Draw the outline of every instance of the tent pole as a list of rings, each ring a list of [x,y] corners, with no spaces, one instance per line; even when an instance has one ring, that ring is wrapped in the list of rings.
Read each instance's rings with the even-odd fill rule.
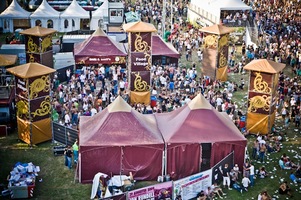
[[[168,175],[167,174],[167,143],[165,143],[164,154],[164,176]]]

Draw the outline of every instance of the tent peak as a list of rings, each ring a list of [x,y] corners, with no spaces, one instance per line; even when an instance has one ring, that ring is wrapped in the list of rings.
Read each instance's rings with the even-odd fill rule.
[[[108,111],[109,113],[118,112],[131,112],[132,108],[121,96],[119,96],[109,105],[108,106]]]
[[[48,28],[45,28],[40,26],[37,26],[30,28],[20,32],[20,34],[27,35],[37,36],[40,37],[52,34],[53,33],[57,32],[56,30]]]
[[[204,109],[212,110],[213,107],[212,106],[208,101],[203,95],[199,93],[198,95],[191,100],[188,104],[188,106],[191,110]]]

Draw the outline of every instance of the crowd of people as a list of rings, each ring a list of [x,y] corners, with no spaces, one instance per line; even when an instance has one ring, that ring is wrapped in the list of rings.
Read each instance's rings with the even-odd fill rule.
[[[229,176],[230,181],[226,178],[224,186],[243,192],[247,192],[249,187],[254,185],[255,176],[263,179],[269,175],[264,166],[255,171],[253,162],[265,163],[267,153],[281,152],[283,138],[286,137],[285,131],[291,127],[300,130],[301,88],[300,82],[301,72],[301,30],[300,21],[301,4],[299,0],[283,1],[250,0],[245,2],[253,8],[252,17],[258,26],[259,36],[258,46],[242,44],[242,49],[240,53],[233,43],[230,49],[229,58],[229,72],[244,73],[243,66],[254,59],[264,58],[284,63],[291,69],[292,77],[280,72],[278,88],[279,99],[276,104],[277,116],[282,116],[284,131],[279,131],[275,126],[267,136],[258,136],[254,143],[248,159],[241,172],[236,166],[225,173],[225,177]],[[143,114],[169,112],[175,110],[188,103],[196,94],[201,93],[219,112],[226,112],[243,134],[247,135],[249,131],[244,128],[244,115],[243,110],[245,105],[240,105],[232,99],[234,92],[241,90],[246,90],[243,77],[240,82],[221,82],[217,80],[210,80],[210,77],[201,75],[197,72],[202,60],[202,35],[198,28],[195,28],[185,21],[184,9],[188,2],[177,0],[173,8],[179,16],[172,21],[180,27],[173,34],[172,43],[181,54],[186,56],[186,60],[191,63],[191,67],[187,68],[180,63],[172,63],[165,65],[154,63],[151,68],[151,94],[156,100],[155,105],[131,104],[132,107]],[[102,111],[120,95],[129,103],[127,69],[119,65],[95,65],[91,66],[83,66],[79,73],[73,73],[69,70],[66,71],[67,83],[59,83],[57,75],[54,79],[52,88],[53,106],[53,118],[69,127],[78,128],[80,116],[92,116]],[[128,5],[128,9],[133,9],[139,12],[143,20],[159,25],[162,21],[162,6],[156,1],[136,1],[135,4]],[[285,170],[293,170],[291,178],[293,182],[300,182],[300,165],[289,159],[283,155],[279,160],[279,168]],[[224,192],[216,185],[203,192],[205,196],[213,196],[223,197]],[[266,190],[258,195],[259,200],[271,199]],[[245,18],[246,13],[242,12],[235,17]],[[284,188],[283,184],[279,187],[279,194],[285,193],[280,188]],[[194,54],[198,56],[198,60],[191,59]],[[168,7],[166,17],[170,17],[170,11]],[[71,166],[66,157],[67,167]],[[234,17],[229,14],[229,19]],[[67,150],[65,155],[69,155]],[[288,191],[286,195],[291,195]]]

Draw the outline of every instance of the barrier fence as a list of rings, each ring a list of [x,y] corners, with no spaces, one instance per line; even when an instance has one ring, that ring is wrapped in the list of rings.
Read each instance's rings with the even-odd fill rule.
[[[68,145],[72,146],[78,137],[78,130],[70,128],[67,127],[61,124],[56,122],[52,122],[52,141],[58,142],[66,146]]]

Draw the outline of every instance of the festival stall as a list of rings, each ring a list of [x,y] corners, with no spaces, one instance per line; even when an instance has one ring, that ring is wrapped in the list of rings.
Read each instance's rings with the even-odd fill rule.
[[[231,152],[234,151],[235,157],[234,161],[242,167],[244,160],[245,148],[247,144],[247,141],[234,124],[229,122],[224,116],[211,106],[209,102],[200,94],[199,94],[191,101],[187,105],[169,113],[155,114],[158,127],[164,138],[166,147],[165,149],[166,153],[165,162],[166,166],[166,170],[165,174],[169,174],[174,179],[179,179],[204,170],[208,169],[216,164]],[[209,167],[205,168],[202,168],[202,162],[206,162],[209,162]]]
[[[156,63],[165,65],[168,64],[173,64],[177,65],[178,64],[178,60],[180,57],[180,53],[175,49],[171,43],[164,42],[162,38],[161,37],[157,35],[153,35],[152,38],[152,63],[155,64],[157,64]]]
[[[109,13],[109,2],[108,0],[104,0],[101,6],[100,6],[94,11],[92,11],[92,17],[90,23],[90,30],[96,30],[104,25],[108,23]]]
[[[211,80],[227,81],[228,77],[227,72],[228,68],[229,46],[229,34],[234,31],[234,29],[218,24],[209,27],[205,27],[199,30],[204,33],[203,57],[202,64],[202,71],[203,75],[210,77]]]
[[[101,112],[92,117],[80,117],[79,132],[79,181],[82,183],[91,183],[95,174],[101,172],[110,175],[127,174],[132,173],[135,180],[156,180],[159,175],[162,175],[164,141],[156,125],[156,121],[153,115],[144,115],[131,108],[119,95],[114,102]]]
[[[112,64],[117,64],[124,65],[126,62],[126,58],[127,54],[122,44],[116,42],[107,36],[101,28],[98,28],[91,36],[82,42],[74,45],[74,53],[75,63],[84,65],[103,64],[111,65]]]
[[[60,21],[61,23],[60,28],[60,32],[68,32],[83,29],[83,21],[85,20],[89,20],[90,16],[89,17],[89,12],[80,6],[76,0],[73,0],[71,4],[60,14]]]
[[[60,12],[57,11],[48,4],[47,0],[43,0],[39,7],[30,15],[31,23],[31,27],[40,26],[44,27],[45,28],[52,28],[56,30],[56,31],[60,31]]]
[[[17,1],[18,0],[13,0],[10,5],[10,6],[5,9],[0,15],[0,27],[3,27],[3,32],[9,32],[13,33],[17,28],[26,28],[30,27],[29,20],[31,13],[25,10],[21,7]]]
[[[246,125],[247,130],[251,133],[258,134],[268,134],[271,130],[275,122],[276,112],[276,101],[279,99],[277,89],[278,89],[279,73],[285,68],[285,64],[275,62],[270,60],[264,59],[260,59],[252,61],[244,67],[244,70],[248,70],[250,73],[249,79],[248,100],[247,120]]]

